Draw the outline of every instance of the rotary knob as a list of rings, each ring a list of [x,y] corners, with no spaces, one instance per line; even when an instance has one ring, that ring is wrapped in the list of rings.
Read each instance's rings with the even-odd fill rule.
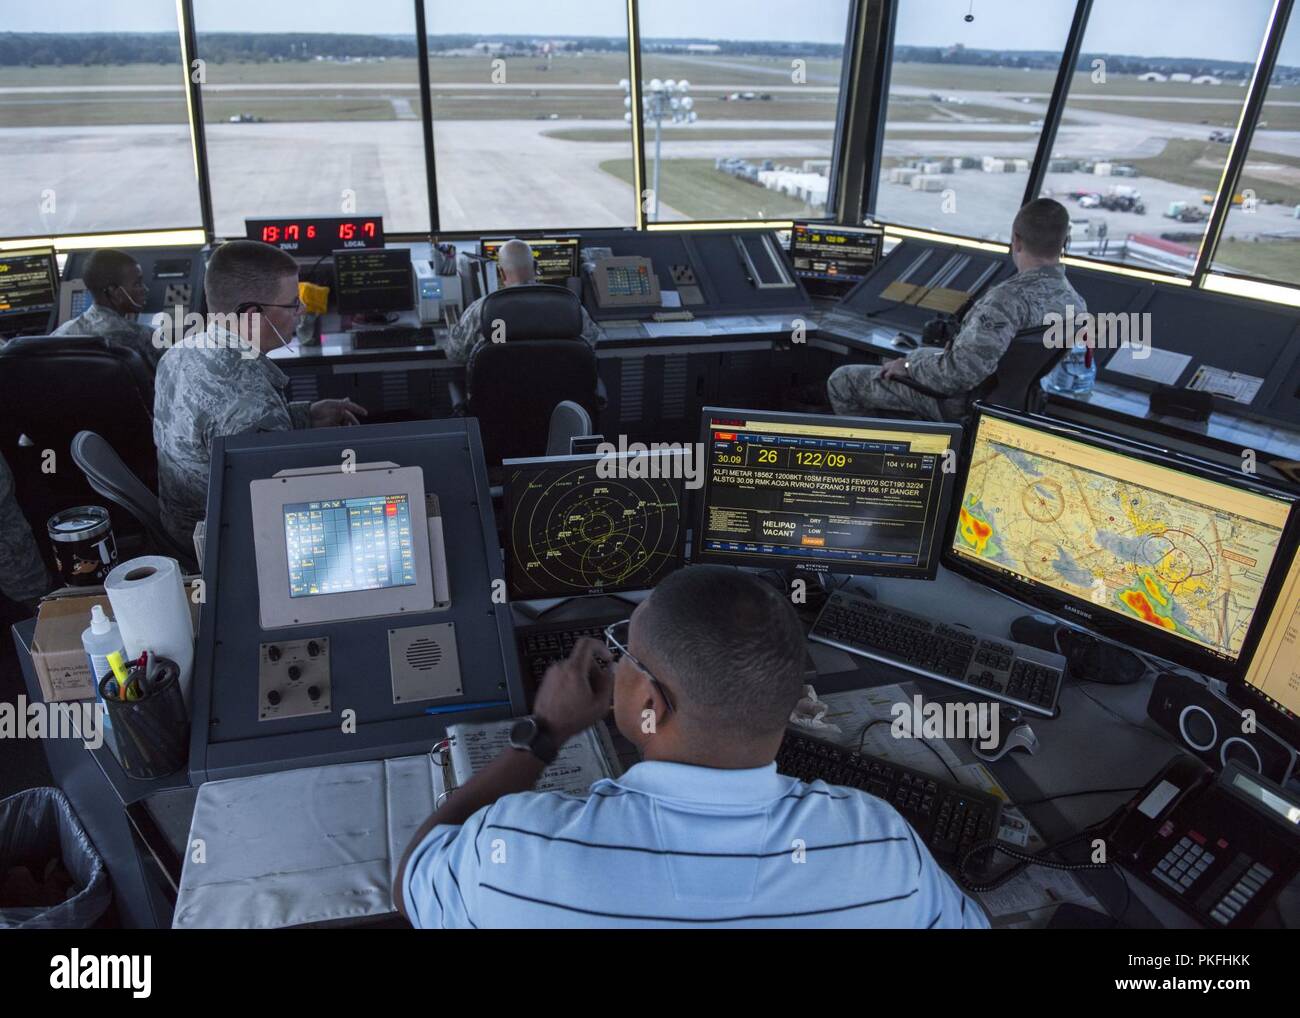
[[[281,694],[276,690],[272,690],[267,693],[267,701],[272,706],[278,706],[281,701]]]
[[[290,666],[287,671],[288,678],[292,681],[297,681],[301,676],[302,672],[301,667],[295,664]]]
[[[267,654],[268,660],[274,663],[280,659],[281,655],[281,651],[279,647],[275,645],[272,645],[267,648]]]
[[[321,695],[320,687],[314,685],[309,687],[308,688],[307,693],[310,700],[314,702],[319,700]]]

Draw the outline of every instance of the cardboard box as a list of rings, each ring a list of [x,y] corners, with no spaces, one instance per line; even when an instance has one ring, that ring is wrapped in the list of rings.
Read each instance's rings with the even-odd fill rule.
[[[111,615],[111,608],[106,594],[100,593],[94,595],[51,598],[40,603],[32,648],[32,659],[45,701],[50,702],[93,698],[95,678],[91,675],[90,662],[81,642],[81,635],[90,624],[91,609],[96,604],[101,605],[107,614]]]
[[[32,647],[33,666],[46,702],[53,702],[94,698],[94,684],[99,677],[91,676],[89,658],[81,642],[81,635],[90,624],[90,614],[94,605],[99,604],[110,618],[114,616],[109,600],[101,586],[87,588],[86,594],[51,596],[40,603]],[[194,600],[193,581],[187,581],[185,590],[190,601],[194,633],[198,633],[198,618],[200,607]]]

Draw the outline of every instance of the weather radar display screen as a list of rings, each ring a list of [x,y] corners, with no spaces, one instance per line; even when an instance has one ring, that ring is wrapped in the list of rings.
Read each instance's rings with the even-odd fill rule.
[[[672,457],[583,456],[506,462],[507,574],[511,596],[520,599],[571,596],[650,588],[664,575],[681,564],[683,545],[682,479]]]

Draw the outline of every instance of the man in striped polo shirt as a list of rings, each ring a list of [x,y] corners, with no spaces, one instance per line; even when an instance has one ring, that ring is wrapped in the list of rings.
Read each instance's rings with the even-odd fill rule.
[[[516,724],[511,747],[463,786],[418,830],[398,869],[393,895],[400,910],[419,928],[498,927],[988,927],[984,912],[942,871],[908,824],[890,805],[860,791],[781,776],[773,764],[788,716],[802,692],[804,634],[790,603],[775,589],[742,570],[696,565],[668,576],[611,637],[626,649],[617,665],[595,640],[582,641],[568,660],[550,668],[540,685],[532,723]],[[559,744],[606,716],[612,695],[618,729],[640,749],[643,759],[618,779],[597,781],[586,797],[529,791]]]

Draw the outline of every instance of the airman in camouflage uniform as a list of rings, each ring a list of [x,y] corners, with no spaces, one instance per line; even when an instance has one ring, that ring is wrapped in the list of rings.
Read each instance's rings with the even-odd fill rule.
[[[218,246],[206,265],[205,292],[211,315],[206,332],[182,338],[162,356],[156,377],[153,433],[158,455],[159,496],[162,521],[170,534],[188,548],[195,525],[205,514],[213,439],[252,431],[276,431],[357,423],[366,410],[346,399],[325,399],[310,404],[286,399],[287,376],[265,355],[291,341],[300,309],[297,264],[289,254],[256,241],[236,240]]]
[[[1067,281],[1063,267],[1059,264],[1035,268],[1016,275],[987,291],[970,309],[948,348],[921,348],[883,366],[847,365],[834,370],[826,386],[835,413],[870,416],[875,411],[905,410],[936,421],[962,413],[965,395],[993,374],[1016,332],[1048,324],[1044,316],[1053,311],[1065,316],[1067,305],[1073,305],[1076,315],[1086,311],[1086,303]],[[886,375],[890,365],[905,365],[901,371],[924,387],[956,397],[941,402]]]
[[[482,310],[486,295],[471,303],[465,310],[458,322],[451,327],[444,349],[448,360],[455,363],[467,363],[471,354],[481,342],[487,341],[482,332]],[[498,251],[498,265],[504,280],[502,286],[520,285],[535,282],[536,276],[535,262],[531,250],[524,241],[513,239],[503,244]],[[582,337],[594,347],[601,334],[599,328],[583,307],[582,314]]]
[[[134,320],[134,315],[143,309],[148,298],[148,292],[140,265],[127,253],[111,249],[102,249],[91,253],[83,269],[83,280],[94,302],[85,312],[56,329],[55,335],[102,336],[113,346],[128,347],[137,351],[151,370],[156,368],[163,352],[163,346],[154,342],[154,328]]]
[[[156,369],[164,350],[153,343],[154,330],[151,326],[126,318],[110,308],[95,303],[83,313],[55,329],[55,335],[101,336],[107,340],[110,346],[128,347],[137,351],[151,369]]]
[[[0,590],[11,600],[22,603],[32,603],[50,590],[51,580],[29,525],[16,499],[14,481],[11,471],[4,459],[0,456]]]
[[[159,498],[162,520],[170,534],[188,548],[196,523],[205,517],[212,445],[215,438],[249,432],[282,431],[357,422],[353,414],[366,412],[348,400],[288,401],[286,394],[288,378],[280,368],[239,336],[214,326],[192,342],[170,348],[160,362],[156,378],[153,432],[158,455]]]
[[[985,292],[971,307],[951,343],[945,348],[922,348],[878,366],[848,365],[836,369],[827,381],[827,394],[836,413],[868,416],[877,411],[909,411],[931,420],[951,419],[965,411],[965,395],[993,375],[1017,332],[1047,325],[1049,312],[1065,316],[1069,304],[1077,315],[1086,311],[1086,303],[1068,281],[1059,260],[1069,233],[1069,213],[1060,203],[1044,198],[1030,202],[1019,211],[1013,224],[1011,255],[1019,273]],[[951,396],[940,401],[894,379],[906,377],[929,389]]]

